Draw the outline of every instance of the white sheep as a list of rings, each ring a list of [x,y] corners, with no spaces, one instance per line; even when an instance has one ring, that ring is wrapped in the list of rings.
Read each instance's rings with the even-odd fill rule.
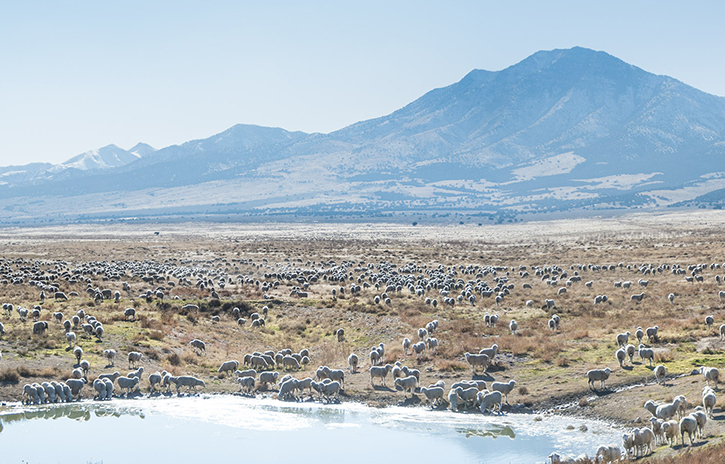
[[[651,427],[650,427],[652,431],[655,436],[655,444],[664,443],[665,440],[664,431],[661,426],[666,422],[664,420],[654,417],[650,418]]]
[[[657,326],[653,326],[655,327],[651,327],[647,328],[645,332],[650,343],[652,340],[656,340],[659,327]]]
[[[674,420],[666,421],[662,423],[662,429],[664,433],[665,439],[670,446],[676,445],[677,438],[678,434],[678,422]]]
[[[403,350],[405,355],[409,355],[409,351],[410,351],[412,346],[412,342],[407,338],[405,338],[402,343]]]
[[[599,380],[600,384],[600,388],[605,388],[605,382],[609,377],[611,372],[609,368],[603,369],[592,369],[587,372],[588,384],[591,389],[594,389],[594,382]]]
[[[626,346],[628,343],[629,336],[631,335],[629,331],[625,332],[627,333],[621,333],[616,336],[616,340],[617,346]]]
[[[73,332],[68,332],[65,334],[66,338],[66,339],[69,345],[69,348],[72,348],[75,343],[77,338],[75,333]]]
[[[703,411],[701,406],[697,406],[691,414],[691,416],[695,418],[698,426],[698,434],[699,438],[704,438],[704,428],[706,424],[707,420],[707,414]]]
[[[497,391],[501,392],[504,396],[505,401],[508,405],[507,395],[512,392],[516,385],[516,381],[512,379],[508,382],[494,382],[491,384],[491,388],[493,391]]]
[[[156,385],[160,385],[163,378],[162,374],[158,372],[155,373],[150,375],[149,376],[149,390],[150,392],[154,392],[156,388],[155,389]]]
[[[281,384],[279,388],[278,396],[278,400],[282,401],[290,399],[290,398],[295,399],[294,395],[294,391],[297,385],[297,379],[291,378]]]
[[[720,340],[721,342],[724,338],[725,340],[725,324],[722,324],[719,328]]]
[[[354,353],[352,353],[348,358],[348,364],[350,367],[353,374],[356,372],[359,361],[359,360],[358,356]]]
[[[422,341],[412,345],[412,349],[419,358],[420,354],[424,352],[426,348],[426,345],[424,341]]]
[[[638,344],[642,344],[642,340],[645,334],[643,329],[641,328],[643,327],[637,327],[636,332],[635,330],[635,335],[638,340]]]
[[[131,393],[131,391],[136,389],[139,383],[139,377],[120,377],[116,380],[120,388],[127,391],[127,395]]]
[[[629,344],[624,348],[626,352],[626,353],[630,360],[630,364],[633,364],[633,357],[636,352],[636,349],[634,345],[630,344]]]
[[[403,390],[404,394],[404,398],[407,398],[407,393],[409,390],[412,394],[418,385],[418,380],[415,376],[411,375],[404,378],[399,378],[395,380],[394,385],[396,389],[399,387]]]
[[[189,342],[189,345],[197,351],[197,354],[201,355],[202,353],[206,354],[206,343],[199,339],[194,339]]]
[[[464,356],[466,360],[472,368],[474,376],[476,373],[476,367],[483,367],[484,373],[485,373],[489,364],[490,359],[488,355],[484,354],[473,354],[466,352]]]
[[[493,363],[495,357],[497,356],[499,348],[497,344],[494,344],[489,348],[480,349],[479,354],[484,354],[488,356],[490,361],[488,362]]]
[[[686,432],[689,436],[691,447],[694,443],[695,434],[697,433],[698,427],[696,418],[690,415],[682,418],[679,422],[679,429],[681,437],[683,448],[685,445],[685,434]]]
[[[139,352],[133,352],[133,351],[128,353],[128,357],[129,369],[133,367],[133,365],[138,365],[143,356],[143,354]]]
[[[619,461],[621,458],[621,452],[620,448],[616,445],[608,445],[610,446],[603,445],[598,448],[596,455],[596,462],[601,462],[605,464],[609,464],[615,461]]]
[[[418,331],[418,336],[420,341],[423,341],[428,335],[428,331],[424,328],[419,328]]]
[[[666,369],[664,365],[657,365],[654,369],[654,373],[657,383],[664,383],[665,378],[666,374]]]
[[[626,358],[626,352],[625,348],[620,348],[615,352],[615,356],[621,368],[622,366],[623,368],[623,364]]]
[[[176,382],[177,396],[180,392],[180,387],[184,386],[188,387],[189,391],[194,390],[196,393],[196,387],[200,387],[205,388],[205,383],[203,380],[190,376],[180,376],[176,378],[175,384]]]
[[[484,391],[480,401],[480,409],[483,414],[488,410],[491,410],[491,412],[498,411],[499,415],[501,412],[502,398],[502,394],[500,391],[486,392]]]
[[[263,386],[266,388],[266,385],[270,383],[276,383],[279,375],[278,372],[274,371],[272,372],[261,372],[259,375],[259,381],[260,387]]]
[[[458,387],[454,390],[458,396],[458,398],[462,401],[465,408],[474,407],[477,403],[479,390],[475,387],[469,387],[464,389],[463,387]]]
[[[392,365],[387,364],[384,366],[372,366],[369,368],[370,378],[371,385],[374,385],[373,380],[375,378],[381,378],[381,385],[385,387],[385,380],[388,374],[392,369]]]
[[[105,349],[103,353],[105,358],[108,360],[108,366],[114,366],[114,362],[116,355],[116,351],[112,349]]]
[[[715,389],[717,387],[719,376],[719,372],[718,368],[701,366],[699,369],[700,373],[704,376],[708,387],[711,380],[713,381]]]
[[[428,349],[432,353],[436,353],[438,342],[437,338],[432,337],[428,337],[426,340],[426,344]]]
[[[441,386],[431,386],[429,387],[421,387],[420,391],[429,401],[432,409],[436,407],[444,400],[444,388]]]
[[[706,386],[703,390],[702,398],[703,406],[707,414],[712,417],[713,413],[713,409],[717,402],[716,396],[714,392],[711,388]]]
[[[654,350],[649,348],[645,348],[645,346],[641,344],[640,343],[638,352],[641,359],[643,362],[646,358],[647,359],[649,364],[650,365],[654,364]]]
[[[709,315],[705,317],[705,324],[707,325],[708,329],[711,329],[713,324],[714,324],[714,317],[711,315]]]
[[[512,319],[509,324],[509,329],[512,334],[512,335],[516,335],[516,331],[518,330],[518,323],[514,320]]]
[[[642,455],[642,456],[650,454],[653,451],[655,439],[654,434],[651,429],[643,427],[644,428],[635,429],[633,433],[634,433],[634,444],[636,452],[636,456]]]

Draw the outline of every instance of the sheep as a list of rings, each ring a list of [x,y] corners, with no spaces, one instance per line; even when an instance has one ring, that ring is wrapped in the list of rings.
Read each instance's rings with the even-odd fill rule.
[[[150,375],[149,376],[149,389],[150,393],[155,391],[155,387],[156,385],[160,385],[163,378],[162,374],[158,372],[155,373]]]
[[[349,357],[348,358],[348,364],[350,367],[353,374],[356,372],[359,361],[358,357],[355,353],[351,353]]]
[[[94,380],[92,385],[96,393],[94,399],[96,398],[100,400],[102,400],[106,399],[106,386],[103,380],[101,379],[98,379]]]
[[[709,382],[712,380],[714,384],[715,389],[717,389],[717,385],[719,378],[719,370],[716,368],[701,366],[698,371],[704,376],[707,386],[709,386]]]
[[[423,341],[428,335],[428,331],[424,328],[419,328],[418,331],[418,336],[420,341]]]
[[[412,375],[404,378],[399,378],[395,380],[394,385],[396,389],[399,387],[403,390],[404,394],[404,398],[407,398],[407,393],[409,390],[412,394],[418,385],[418,379]]]
[[[124,319],[127,320],[131,317],[134,322],[137,320],[136,317],[136,310],[133,308],[128,308],[124,310]]]
[[[547,324],[549,329],[553,332],[557,330],[556,323],[553,319],[550,319]]]
[[[405,355],[409,355],[409,351],[411,348],[412,344],[410,340],[411,339],[405,338],[402,343],[403,350]],[[722,326],[725,327],[725,324]]]
[[[420,391],[428,400],[430,402],[431,408],[437,407],[440,403],[440,402],[444,401],[443,397],[444,393],[444,388],[439,386],[432,386],[428,387],[421,387]]]
[[[724,338],[725,340],[725,324],[722,324],[719,328],[720,340],[722,341]]]
[[[239,366],[239,362],[236,360],[229,360],[222,363],[217,372],[221,374],[222,373],[229,371],[236,371]]]
[[[76,346],[73,351],[75,358],[76,356],[77,362],[79,364],[83,355],[83,351],[81,347],[77,346]]]
[[[48,402],[53,403],[57,402],[56,401],[56,392],[54,386],[53,386],[48,382],[43,382],[41,385],[45,391],[46,395],[48,399]]]
[[[703,411],[701,406],[699,406],[689,415],[695,418],[697,423],[698,433],[699,438],[704,438],[704,428],[706,424],[707,420],[707,414]]]
[[[65,335],[67,341],[69,345],[69,349],[70,347],[71,349],[76,342],[76,334],[73,332],[67,332]]]
[[[667,297],[668,301],[672,304],[674,303],[675,296],[674,293],[669,293]]]
[[[662,423],[662,428],[666,442],[671,446],[675,446],[678,433],[678,422],[673,420],[669,420],[671,421],[666,421]]]
[[[636,451],[636,455],[639,455],[641,450],[643,456],[649,454],[653,451],[655,439],[654,434],[651,429],[647,428],[640,428],[634,430],[634,446]]]
[[[624,348],[626,352],[626,353],[630,360],[630,364],[633,364],[633,357],[636,352],[636,349],[634,345],[630,344],[629,344]]]
[[[48,323],[45,321],[39,321],[34,323],[32,329],[32,333],[35,335],[43,335],[48,328]]]
[[[428,348],[431,352],[432,353],[436,353],[437,345],[438,347],[438,342],[437,338],[434,338],[430,337],[426,339],[426,343]]]
[[[128,372],[127,377],[135,377],[141,380],[144,370],[143,366],[139,366],[135,371]]]
[[[116,351],[112,349],[105,349],[103,353],[105,358],[108,360],[108,367],[113,366],[114,366],[114,360],[116,356]]]
[[[629,336],[631,335],[629,331],[625,332],[627,333],[621,333],[616,336],[616,340],[617,346],[626,346],[628,343]]]
[[[518,323],[514,320],[512,319],[509,324],[509,330],[511,331],[512,335],[516,335],[516,332],[518,328]]]
[[[448,402],[450,405],[451,410],[454,411],[458,410],[458,406],[457,401],[458,397],[456,392],[454,391],[456,390],[451,389],[448,394]]]
[[[696,418],[690,415],[682,418],[679,422],[679,430],[681,437],[683,448],[685,445],[685,432],[689,435],[690,442],[690,446],[694,446],[694,437],[697,431],[698,427]]]
[[[320,393],[320,397],[324,395],[328,402],[331,401],[330,397],[334,395],[336,398],[339,394],[340,388],[340,383],[336,381],[332,381],[328,383],[317,384],[317,388],[315,388],[315,382],[311,382],[311,386]]]
[[[108,379],[114,382],[117,378],[121,377],[121,373],[117,371],[111,374],[105,373],[98,376],[99,379]]]
[[[238,377],[237,381],[240,385],[240,391],[243,391],[247,393],[251,393],[254,389],[255,385],[255,377],[249,376]]]
[[[421,341],[412,345],[412,349],[419,358],[420,354],[424,352],[426,348],[425,342]]]
[[[194,339],[189,342],[190,347],[191,346],[196,350],[198,355],[201,355],[202,353],[206,354],[206,344],[202,340],[196,339]]]
[[[666,369],[664,365],[657,365],[654,369],[654,373],[657,383],[664,383],[665,378],[666,374]]]
[[[265,370],[270,367],[269,366],[269,365],[265,359],[261,356],[257,355],[254,355],[249,358],[249,366],[255,369],[259,368],[261,370]]]
[[[71,371],[71,378],[78,379],[84,378],[83,377],[83,370],[80,368],[76,368]]]
[[[72,379],[67,379],[65,383],[67,384],[70,390],[70,396],[74,399],[80,399],[83,386],[85,385],[86,381],[85,379],[74,379],[70,378]]]
[[[669,420],[677,414],[683,402],[681,398],[677,397],[673,401],[672,403],[668,403],[656,406],[652,400],[648,400],[645,404],[645,408],[649,410],[655,417],[665,420]]]
[[[373,366],[375,366],[379,363],[380,359],[380,355],[376,349],[371,350],[371,351],[369,355],[370,361]]]
[[[607,446],[601,446],[597,449],[596,458],[595,462],[601,462],[604,464],[609,464],[615,461],[619,461],[621,458],[621,452],[620,448],[616,445],[611,445]]]
[[[501,391],[485,392],[481,398],[480,405],[480,409],[483,414],[488,410],[491,410],[491,412],[498,411],[499,415],[501,413],[502,397]]]
[[[267,384],[272,383],[276,383],[279,375],[278,372],[274,371],[272,372],[263,372],[259,374],[259,381],[260,387],[264,386],[266,388]]]
[[[622,366],[623,368],[623,363],[625,360],[627,355],[626,352],[625,348],[620,348],[615,352],[615,356],[621,368]]]
[[[471,365],[474,376],[476,373],[476,367],[483,367],[484,373],[486,373],[487,368],[489,364],[490,359],[488,355],[484,354],[473,354],[466,352],[464,356],[467,362]]]
[[[296,389],[300,391],[301,393],[306,389],[310,390],[310,394],[312,390],[312,383],[313,379],[309,377],[306,378],[298,381],[296,385]]]
[[[279,388],[278,396],[278,400],[283,401],[291,398],[295,399],[294,395],[294,391],[297,385],[298,380],[291,378],[281,384]]]
[[[344,340],[344,338],[345,332],[343,328],[339,328],[336,332],[336,334],[338,342],[343,342]]]
[[[133,367],[133,365],[138,365],[143,356],[143,354],[139,352],[130,352],[129,351],[128,356],[129,369]]]
[[[662,426],[665,421],[661,419],[655,417],[650,418],[651,427],[650,427],[655,437],[655,446],[658,442],[663,443],[665,439],[664,432]]]
[[[641,344],[638,351],[640,357],[643,362],[646,358],[651,366],[654,362],[654,350],[649,348],[645,348],[645,346]]]
[[[490,362],[493,362],[498,353],[499,346],[496,344],[494,344],[489,348],[480,349],[479,354],[484,354],[488,356]]]
[[[600,388],[605,388],[605,382],[609,377],[611,372],[609,368],[602,369],[592,369],[587,372],[588,384],[591,389],[594,389],[594,382],[599,380],[600,384]]]
[[[392,365],[387,364],[384,366],[372,366],[369,368],[370,378],[370,382],[374,387],[373,380],[376,377],[381,379],[381,385],[385,387],[385,380],[387,376],[392,369]]]
[[[239,318],[237,319],[237,323],[240,327],[244,327],[247,321],[247,319],[243,318]]]
[[[41,402],[38,394],[36,389],[30,384],[25,384],[23,388],[23,393],[21,402],[24,404],[28,404],[32,401],[33,404],[40,404]]]
[[[716,396],[711,388],[705,387],[703,390],[702,400],[703,404],[703,407],[708,415],[711,417],[713,416],[713,409],[716,404],[717,400]]]
[[[505,401],[508,405],[507,395],[512,392],[517,382],[513,379],[508,382],[492,382],[491,387],[492,391],[497,391],[501,392],[504,396]]]
[[[714,324],[714,318],[712,315],[708,315],[705,319],[705,324],[707,325],[708,329],[711,329],[713,324]]]
[[[657,339],[657,334],[659,327],[657,326],[653,326],[655,327],[651,327],[647,328],[645,332],[647,336],[648,340],[648,342],[650,342]]]
[[[342,388],[344,389],[344,371],[340,369],[331,369],[333,370],[328,370],[327,374],[327,378],[333,381],[336,381],[340,383]]]
[[[638,344],[642,344],[642,340],[644,336],[644,329],[643,331],[642,327],[637,327],[636,332],[635,330],[635,335],[638,340]]]
[[[83,373],[83,377],[85,378],[90,370],[90,364],[87,360],[83,360],[79,363],[79,367],[82,369]]]
[[[180,393],[180,387],[185,386],[191,391],[193,389],[196,393],[196,388],[200,386],[200,387],[205,388],[205,382],[202,380],[195,377],[189,376],[180,376],[176,378],[176,385],[177,395],[181,394]]]
[[[473,406],[475,406],[478,400],[478,394],[479,392],[477,388],[472,386],[467,388],[459,387],[456,388],[455,391],[458,397],[463,403],[466,408]]]

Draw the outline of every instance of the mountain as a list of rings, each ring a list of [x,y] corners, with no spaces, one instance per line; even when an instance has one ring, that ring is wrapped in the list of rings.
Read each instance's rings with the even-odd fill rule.
[[[256,216],[273,214],[336,215],[408,213],[443,214],[453,211],[461,214],[511,217],[540,212],[663,206],[679,204],[725,188],[725,99],[704,93],[670,77],[652,74],[603,52],[578,47],[564,50],[541,51],[502,71],[473,70],[457,83],[434,90],[389,115],[354,124],[329,134],[311,134],[240,124],[212,137],[156,150],[141,143],[127,152],[111,145],[69,160],[61,166],[75,166],[71,174],[0,185],[0,221],[55,217],[58,221],[117,217],[194,217],[219,214]]]
[[[71,168],[84,171],[100,169],[105,169],[123,166],[141,158],[142,156],[139,151],[148,153],[155,151],[152,147],[144,144],[137,144],[134,148],[137,152],[123,150],[112,143],[102,148],[91,150],[76,156],[60,164],[57,169]]]

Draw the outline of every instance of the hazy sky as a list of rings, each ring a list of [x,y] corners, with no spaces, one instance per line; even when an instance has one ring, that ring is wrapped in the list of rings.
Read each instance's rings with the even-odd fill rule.
[[[313,132],[330,132],[354,122],[390,113],[432,89],[454,83],[474,68],[500,70],[541,49],[568,48],[577,45],[604,51],[651,72],[669,75],[707,92],[725,96],[725,2],[609,1],[440,1],[291,2],[133,1],[13,2],[0,0],[0,165],[23,164],[34,161],[59,162],[90,149],[113,143],[127,149],[140,140],[159,148],[215,134],[239,122]]]

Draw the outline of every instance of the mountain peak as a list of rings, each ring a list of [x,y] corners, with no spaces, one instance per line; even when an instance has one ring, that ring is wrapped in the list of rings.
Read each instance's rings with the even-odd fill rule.
[[[127,151],[132,154],[136,155],[140,158],[147,156],[157,150],[153,147],[143,142],[139,142]]]
[[[62,163],[58,167],[59,169],[70,168],[76,169],[84,171],[110,168],[122,166],[138,159],[139,156],[122,149],[114,144],[109,145],[82,153]]]

